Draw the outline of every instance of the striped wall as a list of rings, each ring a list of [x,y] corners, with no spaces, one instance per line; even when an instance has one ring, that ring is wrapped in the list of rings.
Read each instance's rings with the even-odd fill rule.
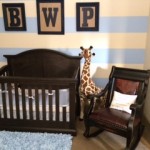
[[[99,27],[99,32],[82,32],[76,31],[76,2],[91,2],[91,0],[64,0],[65,16],[65,35],[38,35],[37,28],[36,0],[0,0],[0,66],[6,64],[6,59],[2,56],[5,54],[16,54],[20,52],[24,51],[28,49],[39,48],[49,48],[65,52],[65,53],[73,55],[78,55],[80,51],[80,46],[86,47],[93,46],[93,52],[95,52],[96,56],[92,57],[91,70],[91,76],[98,86],[104,87],[107,81],[112,65],[135,68],[143,69],[144,65],[145,54],[146,48],[146,42],[148,31],[149,8],[150,4],[150,0],[93,0],[93,2],[100,2]],[[5,31],[4,26],[2,8],[2,3],[19,3],[25,3],[25,8],[27,27],[27,31],[13,32],[15,31]],[[83,67],[83,59],[80,66]]]

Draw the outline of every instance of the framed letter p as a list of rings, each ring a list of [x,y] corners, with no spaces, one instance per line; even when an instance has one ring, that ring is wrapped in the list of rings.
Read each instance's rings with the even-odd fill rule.
[[[77,27],[77,31],[98,31],[99,29],[99,3],[97,2],[93,3],[93,2],[89,3],[77,3],[76,8],[76,17]]]

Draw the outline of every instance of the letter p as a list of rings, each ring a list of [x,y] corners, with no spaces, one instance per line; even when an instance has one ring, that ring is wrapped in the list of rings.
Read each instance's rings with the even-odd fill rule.
[[[88,27],[88,20],[93,18],[94,13],[92,8],[82,8],[83,14],[83,22],[82,26],[84,27]]]

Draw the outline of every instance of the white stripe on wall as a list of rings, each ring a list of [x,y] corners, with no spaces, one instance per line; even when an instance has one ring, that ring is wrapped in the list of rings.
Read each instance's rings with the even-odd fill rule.
[[[0,39],[3,39],[3,42],[1,42],[0,47],[3,48],[19,48],[17,47],[24,48],[28,47],[33,48],[67,48],[65,49],[73,48],[77,48],[81,46],[88,47],[91,45],[95,48],[110,48],[125,49],[123,48],[135,49],[133,48],[141,49],[146,47],[146,33],[131,33],[127,34],[125,33],[112,33],[108,34],[98,33],[74,33],[62,35],[40,35],[31,33],[25,34],[18,32],[20,33],[14,33],[9,32],[5,33],[1,33],[0,35]]]

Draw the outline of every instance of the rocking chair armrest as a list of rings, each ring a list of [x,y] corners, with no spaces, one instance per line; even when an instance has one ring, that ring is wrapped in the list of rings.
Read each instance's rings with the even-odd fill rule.
[[[137,120],[140,120],[135,118],[141,118],[142,116],[142,112],[144,104],[144,101],[141,102],[143,103],[137,104],[139,103],[135,103],[130,105],[130,109],[132,110],[131,115],[128,126],[129,128],[129,132],[133,132],[133,128],[134,124],[138,123],[137,122]],[[140,96],[139,95],[138,99],[144,99],[145,97],[145,92],[146,91],[142,92]]]
[[[103,89],[100,93],[96,94],[91,94],[87,95],[87,97],[90,101],[91,100],[95,98],[99,98],[105,94],[105,91]]]
[[[109,84],[109,82],[103,90],[102,88],[102,91],[100,93],[96,94],[91,94],[87,95],[87,98],[90,100],[94,99],[93,100],[95,99],[93,98],[99,98],[105,95],[108,90]]]
[[[135,110],[140,107],[140,105],[136,103],[132,104],[131,103],[130,108],[131,110]]]
[[[105,95],[106,92],[103,90],[98,94],[91,94],[87,96],[87,103],[85,105],[84,113],[86,117],[90,115],[93,110],[94,105],[99,98],[104,95]]]
[[[131,111],[132,109],[131,118],[135,118],[135,117],[140,115],[143,107],[143,105],[141,104],[133,103],[135,104],[131,104],[130,107]]]
[[[99,101],[101,98],[101,97],[104,98],[107,91],[107,88],[103,89],[100,93],[96,94],[91,94],[87,96],[88,102],[86,106],[85,104],[85,112],[84,113],[86,117],[87,118],[93,111],[94,106],[97,100]]]
[[[130,109],[134,111],[138,109],[139,111],[142,110],[143,106],[144,106],[144,102],[145,96],[147,91],[145,90],[143,90],[137,98],[137,101],[141,103],[135,103],[130,105]]]
[[[132,110],[130,120],[129,118],[128,127],[128,132],[133,134],[134,130],[133,131],[134,127],[135,126],[136,126],[138,122],[140,122],[142,108],[143,106],[144,105],[135,103],[130,105],[130,109]]]
[[[130,105],[130,109],[133,110],[141,109],[143,107],[143,103],[141,104],[140,104],[135,103]]]
[[[142,110],[142,109],[144,105],[144,101],[143,100],[140,104],[136,103],[130,105],[130,109],[133,111],[134,111],[138,109],[138,111]],[[140,101],[140,99],[144,99],[145,92],[141,93],[141,94],[138,98],[139,100],[137,101]]]

